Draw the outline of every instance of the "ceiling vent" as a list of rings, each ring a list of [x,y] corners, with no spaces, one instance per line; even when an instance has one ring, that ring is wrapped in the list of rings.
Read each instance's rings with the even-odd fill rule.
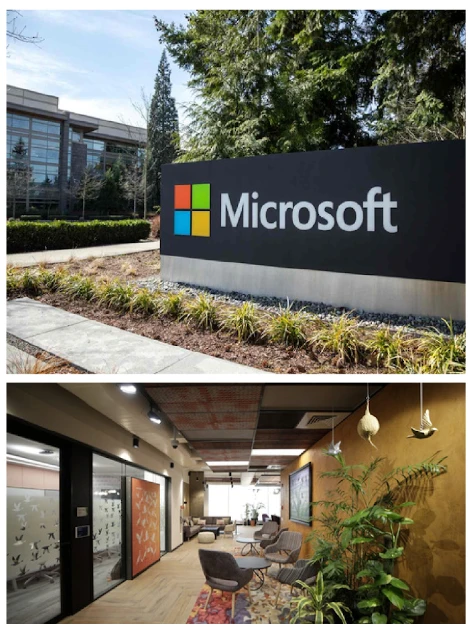
[[[315,411],[311,411],[305,413],[296,427],[297,429],[316,430],[332,429],[333,423],[335,427],[340,423],[348,416],[350,412],[342,412],[334,413]]]
[[[282,466],[277,464],[271,464],[273,465],[268,465],[267,468],[269,470],[281,470],[282,468]]]

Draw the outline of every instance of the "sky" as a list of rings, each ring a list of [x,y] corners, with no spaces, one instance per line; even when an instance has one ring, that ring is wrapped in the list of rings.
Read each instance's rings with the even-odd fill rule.
[[[185,11],[78,10],[23,10],[17,22],[17,29],[25,28],[25,35],[38,35],[44,40],[38,45],[9,41],[7,64],[7,84],[42,92],[59,97],[59,108],[104,119],[138,125],[144,124],[131,103],[141,101],[141,88],[151,97],[154,89],[154,79],[163,49],[153,22],[153,14],[167,22],[185,23]],[[171,70],[172,94],[176,100],[182,126],[186,118],[183,107],[193,98],[187,84],[190,75],[181,69],[169,58]]]

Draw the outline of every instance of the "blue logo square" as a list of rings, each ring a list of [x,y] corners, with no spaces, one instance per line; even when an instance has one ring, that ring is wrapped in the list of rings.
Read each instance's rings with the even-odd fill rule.
[[[174,213],[174,235],[186,235],[190,236],[191,232],[191,211],[184,211],[176,210]]]

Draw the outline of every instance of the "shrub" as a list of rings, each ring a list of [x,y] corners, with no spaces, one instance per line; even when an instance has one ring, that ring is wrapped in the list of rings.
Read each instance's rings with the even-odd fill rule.
[[[130,304],[130,312],[141,313],[145,315],[150,315],[158,312],[158,294],[150,291],[146,288],[142,288],[135,293],[132,298]]]
[[[105,281],[96,289],[96,295],[99,299],[99,303],[123,312],[130,310],[132,301],[136,291],[129,285],[124,285],[117,281]]]
[[[340,360],[345,363],[358,363],[365,351],[365,347],[360,339],[358,323],[356,319],[350,317],[349,313],[345,313],[338,319],[329,324],[323,324],[321,328],[311,337],[310,341],[313,345],[317,344],[321,351],[327,351],[338,355]]]
[[[159,312],[163,315],[170,315],[173,317],[178,318],[182,315],[183,307],[183,303],[185,296],[185,291],[180,291],[177,293],[171,293],[162,296],[159,302]]]
[[[19,284],[19,288],[25,292],[26,294],[35,296],[41,294],[41,286],[39,274],[32,272],[27,268],[20,277]]]
[[[92,279],[77,274],[75,275],[69,276],[64,284],[64,293],[70,297],[83,299],[90,301],[97,297],[97,288],[95,283]]]
[[[410,346],[412,340],[400,330],[396,331],[392,331],[388,325],[386,328],[377,330],[372,336],[367,345],[367,349],[375,355],[378,367],[382,365],[387,368],[400,368],[404,362],[404,357],[406,352]]]
[[[185,318],[191,322],[195,323],[200,328],[209,330],[213,330],[218,327],[219,322],[218,307],[214,298],[204,293],[201,293],[188,303],[185,308]]]
[[[124,221],[95,221],[83,222],[55,221],[44,223],[25,221],[7,222],[7,253],[62,249],[132,242],[147,238],[150,231],[150,223],[142,220],[126,220]]]
[[[244,302],[242,305],[233,310],[228,311],[226,315],[223,319],[222,328],[236,333],[239,341],[253,340],[259,337],[262,329],[262,321],[259,315],[258,310],[251,302]]]
[[[58,291],[61,287],[65,287],[68,280],[68,276],[62,267],[55,270],[49,270],[44,268],[40,270],[39,275],[39,279],[42,289],[49,292],[54,292]]]
[[[21,287],[21,271],[14,267],[7,266],[7,295],[20,289]]]
[[[274,342],[282,343],[296,347],[303,345],[306,341],[306,326],[309,318],[302,310],[298,311],[292,311],[289,302],[286,308],[282,307],[279,313],[272,317],[266,331],[266,336]]]
[[[460,335],[455,335],[452,321],[443,320],[448,330],[448,335],[438,331],[437,329],[428,330],[424,332],[418,345],[419,349],[423,354],[423,361],[425,365],[430,373],[457,373],[465,371],[466,361],[466,332]]]

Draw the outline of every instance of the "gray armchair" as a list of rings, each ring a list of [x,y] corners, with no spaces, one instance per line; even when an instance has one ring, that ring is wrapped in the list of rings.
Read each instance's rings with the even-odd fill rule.
[[[200,561],[206,582],[211,589],[205,604],[205,611],[212,595],[213,589],[232,593],[231,623],[233,622],[235,614],[235,593],[247,585],[250,602],[251,601],[250,590],[250,582],[253,576],[253,569],[241,569],[232,555],[226,552],[213,550],[199,549],[199,555]]]
[[[276,578],[279,582],[275,601],[275,608],[277,605],[282,585],[287,584],[291,586],[291,594],[295,583],[299,580],[307,584],[313,584],[320,569],[320,563],[315,563],[311,564],[308,560],[302,559],[296,562],[293,568],[281,568]]]
[[[282,533],[288,531],[288,528],[283,528],[276,532],[276,534],[270,539],[265,539],[260,542],[260,546],[264,551],[268,546],[273,545],[277,542],[279,538]]]
[[[273,521],[268,521],[263,524],[262,528],[254,532],[254,538],[258,540],[262,540],[266,538],[271,540],[274,536],[278,530],[278,524]]]
[[[294,564],[298,559],[302,544],[302,534],[298,532],[291,532],[287,531],[282,533],[275,544],[267,546],[265,550],[265,559],[266,559],[273,563],[277,563],[281,566],[287,564]]]

